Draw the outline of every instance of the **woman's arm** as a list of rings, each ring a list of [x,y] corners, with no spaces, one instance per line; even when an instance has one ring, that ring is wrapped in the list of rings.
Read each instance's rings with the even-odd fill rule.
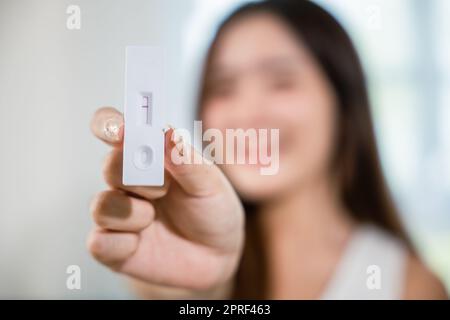
[[[122,183],[123,135],[123,116],[113,108],[102,108],[95,113],[91,126],[93,133],[100,139],[111,145],[112,149],[105,161],[103,172],[108,189],[100,193],[94,199],[91,206],[91,214],[96,225],[88,240],[88,247],[92,255],[101,263],[115,271],[126,275],[142,285],[135,286],[140,296],[146,298],[228,298],[231,291],[231,284],[238,267],[243,247],[245,218],[242,204],[228,180],[218,167],[205,159],[194,148],[178,138],[173,129],[165,132],[165,168],[167,173],[164,186],[160,187],[134,186],[127,186]],[[195,162],[176,162],[171,159],[187,155],[205,161]]]

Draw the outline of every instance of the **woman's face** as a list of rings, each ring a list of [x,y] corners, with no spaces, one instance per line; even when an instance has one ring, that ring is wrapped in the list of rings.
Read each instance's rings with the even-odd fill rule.
[[[246,200],[257,201],[279,196],[288,191],[327,176],[333,149],[336,126],[336,100],[331,85],[314,58],[282,20],[272,15],[259,13],[241,19],[229,25],[219,37],[206,78],[206,94],[202,109],[202,119],[205,128],[216,128],[222,131],[225,138],[225,129],[279,129],[279,171],[274,175],[261,175],[261,164],[249,164],[247,159],[246,164],[228,164],[221,167],[241,196]],[[258,146],[270,150],[270,144],[261,145],[259,140]],[[245,155],[254,150],[247,148]],[[273,160],[275,155],[269,154]]]

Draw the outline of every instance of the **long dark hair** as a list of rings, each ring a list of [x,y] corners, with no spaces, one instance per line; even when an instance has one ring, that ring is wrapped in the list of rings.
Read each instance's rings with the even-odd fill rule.
[[[373,224],[401,239],[412,249],[410,242],[400,220],[382,171],[371,117],[369,101],[364,74],[356,51],[348,34],[330,14],[316,4],[306,0],[269,0],[244,5],[236,10],[222,22],[211,45],[206,58],[203,80],[199,97],[200,115],[206,94],[205,89],[208,72],[218,39],[228,26],[239,19],[255,13],[270,13],[282,19],[295,33],[316,59],[333,86],[338,99],[338,135],[333,169],[338,175],[340,199],[354,220]],[[260,239],[262,235],[254,219],[257,204],[245,204],[247,216],[247,239],[244,254],[238,274],[236,297],[243,298],[261,298],[265,295],[264,276],[264,253]]]

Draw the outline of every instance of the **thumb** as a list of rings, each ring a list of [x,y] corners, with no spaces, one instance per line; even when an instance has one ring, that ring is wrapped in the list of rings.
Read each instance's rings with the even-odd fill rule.
[[[198,197],[209,196],[222,191],[227,184],[227,180],[220,169],[209,160],[203,157],[201,153],[196,150],[193,146],[184,141],[182,137],[177,133],[175,129],[171,128],[165,134],[165,168],[179,185],[188,195]]]

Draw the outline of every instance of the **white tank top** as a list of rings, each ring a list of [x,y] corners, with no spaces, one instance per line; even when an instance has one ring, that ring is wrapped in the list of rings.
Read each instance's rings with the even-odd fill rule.
[[[357,299],[361,300],[382,299],[401,299],[403,291],[408,251],[403,242],[387,233],[379,228],[371,225],[363,225],[356,230],[347,246],[331,280],[328,285],[321,298],[325,300]]]

